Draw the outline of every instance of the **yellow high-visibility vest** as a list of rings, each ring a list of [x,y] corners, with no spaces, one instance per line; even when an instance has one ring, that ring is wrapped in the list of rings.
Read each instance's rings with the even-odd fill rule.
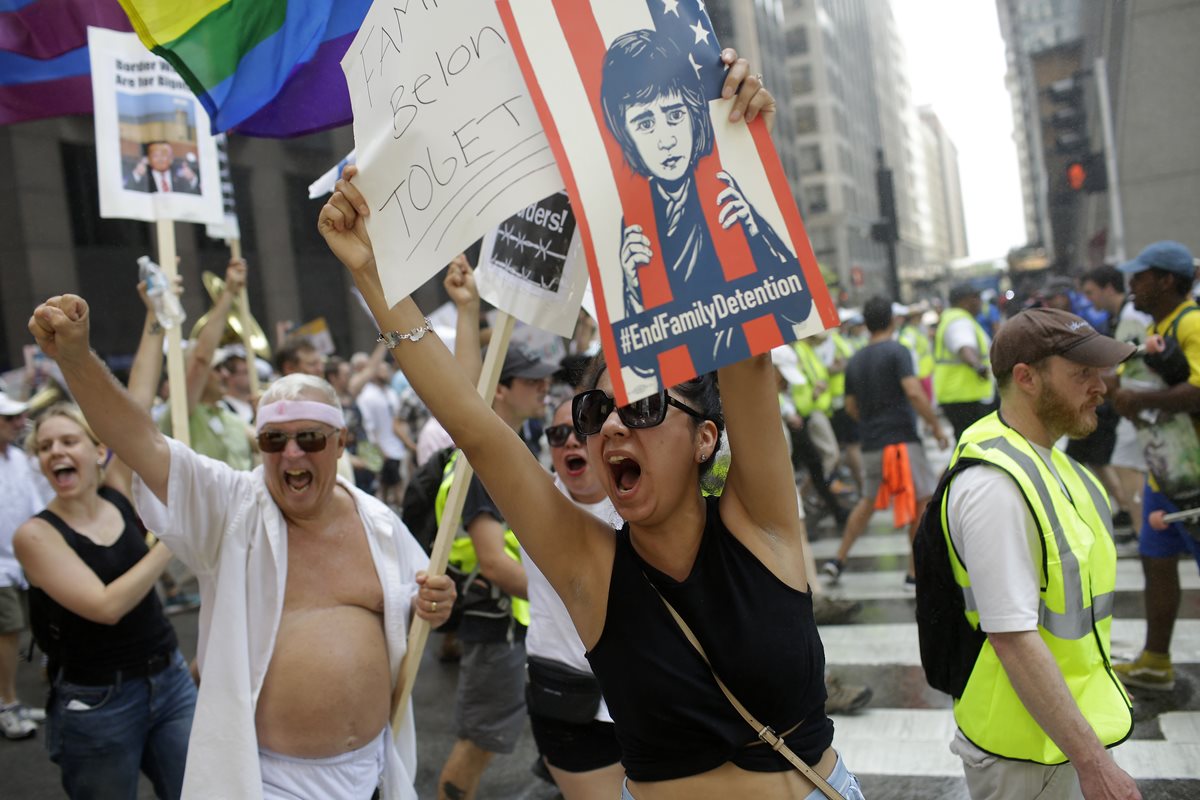
[[[1018,484],[1040,533],[1042,558],[1039,564],[1040,601],[1038,633],[1052,654],[1081,713],[1106,747],[1125,741],[1132,731],[1131,700],[1111,668],[1110,641],[1117,563],[1108,497],[1096,476],[1060,451],[1052,449],[1052,461],[1058,480],[1031,444],[993,413],[973,424],[962,436],[952,464],[967,458],[1002,469]],[[954,716],[965,737],[983,750],[1002,757],[1051,765],[1068,761],[1064,753],[1039,726],[1019,698],[990,642],[985,641],[961,697],[954,704]],[[950,540],[947,490],[940,508],[942,527],[956,581],[963,592],[967,619],[974,628],[979,628],[979,611],[972,592],[971,578]],[[1024,535],[1016,531],[996,531],[997,535]]]
[[[933,379],[935,397],[939,404],[954,403],[981,402],[992,395],[992,386],[990,374],[981,377],[973,368],[961,360],[957,353],[951,353],[945,345],[945,333],[950,324],[959,319],[968,319],[974,327],[981,363],[990,367],[987,338],[982,328],[966,310],[958,308],[950,308],[943,313],[935,334]]]
[[[460,520],[460,529],[452,544],[448,560],[465,572],[471,572],[478,565],[478,557],[470,537],[462,528]],[[435,503],[435,516],[440,526],[450,488],[453,483],[454,467],[461,451],[455,451],[446,465]],[[529,603],[527,599],[511,597],[511,614],[516,621],[527,627],[530,623]],[[516,561],[521,562],[520,544],[514,532],[510,528],[505,531],[505,544],[504,548],[506,555]]]

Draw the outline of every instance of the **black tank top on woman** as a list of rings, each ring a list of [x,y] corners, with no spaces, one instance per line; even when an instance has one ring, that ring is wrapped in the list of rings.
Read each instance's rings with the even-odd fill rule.
[[[712,673],[681,632],[655,591],[655,586],[691,627],[721,679],[753,715],[785,736],[787,745],[808,764],[815,764],[832,742],[833,724],[825,714],[824,655],[813,616],[811,592],[800,592],[783,583],[725,527],[719,516],[717,498],[707,498],[705,529],[692,573],[681,583],[653,568],[639,557],[630,542],[628,525],[618,532],[605,625],[598,644],[587,654],[613,718],[627,775],[635,781],[659,781],[699,774],[729,762],[748,771],[773,772],[794,769],[782,756],[765,746],[716,685]]]
[[[67,673],[75,668],[95,675],[142,666],[152,657],[173,651],[178,646],[175,631],[163,613],[161,604],[153,589],[115,625],[106,625],[90,621],[66,609],[37,587],[29,587],[31,626],[39,645],[50,657],[49,674],[56,676],[61,668]],[[101,546],[75,531],[59,516],[47,509],[36,515],[54,527],[85,564],[107,585],[119,578],[146,555],[145,529],[128,499],[118,491],[109,487],[101,487],[98,494],[119,510],[125,526],[119,538],[110,546]]]

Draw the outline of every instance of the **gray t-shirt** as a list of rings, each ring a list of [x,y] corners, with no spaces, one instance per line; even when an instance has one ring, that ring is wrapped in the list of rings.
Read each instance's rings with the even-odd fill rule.
[[[894,341],[890,340],[868,345],[852,357],[846,369],[846,395],[855,397],[859,413],[859,427],[862,449],[866,451],[881,450],[888,445],[904,442],[919,442],[915,414],[901,384],[902,379],[913,375],[912,356],[905,347]]]

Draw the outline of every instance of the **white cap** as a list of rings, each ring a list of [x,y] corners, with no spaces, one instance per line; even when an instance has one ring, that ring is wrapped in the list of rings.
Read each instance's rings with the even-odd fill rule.
[[[782,345],[771,350],[771,359],[773,364],[790,386],[805,385],[807,382],[799,367],[799,360],[797,354],[790,345]]]
[[[891,307],[893,316],[900,317],[907,316],[909,312],[909,307],[899,303],[893,302]]]
[[[29,406],[25,403],[17,401],[11,398],[5,393],[0,390],[0,416],[16,416],[26,412]]]

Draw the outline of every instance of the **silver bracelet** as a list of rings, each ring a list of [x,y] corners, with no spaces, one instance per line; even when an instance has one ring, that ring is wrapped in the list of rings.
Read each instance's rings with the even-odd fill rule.
[[[421,339],[432,330],[432,324],[429,318],[425,316],[423,325],[413,329],[406,333],[400,333],[396,331],[391,331],[379,334],[377,342],[385,344],[389,349],[393,349],[398,346],[401,342],[406,340],[416,342]]]

